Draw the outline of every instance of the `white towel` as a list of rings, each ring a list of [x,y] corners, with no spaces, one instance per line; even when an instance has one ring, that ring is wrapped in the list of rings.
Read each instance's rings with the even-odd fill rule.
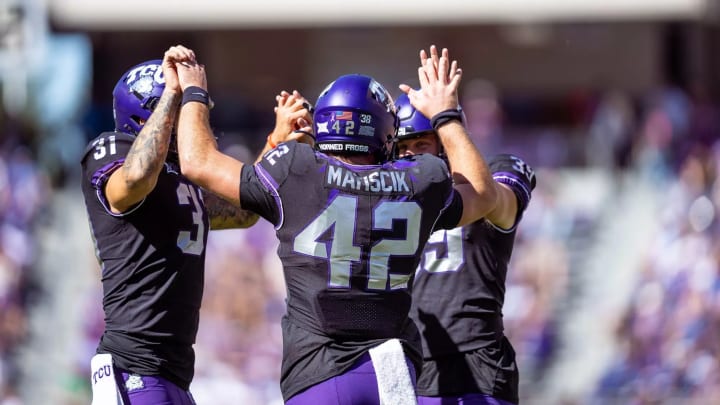
[[[92,405],[123,405],[123,401],[119,393],[116,382],[112,362],[112,358],[110,354],[105,353],[103,354],[96,354],[91,360],[91,381],[93,396]]]
[[[378,386],[380,401],[380,405],[417,405],[417,401],[402,346],[398,339],[391,339],[369,350],[369,353],[375,370]]]

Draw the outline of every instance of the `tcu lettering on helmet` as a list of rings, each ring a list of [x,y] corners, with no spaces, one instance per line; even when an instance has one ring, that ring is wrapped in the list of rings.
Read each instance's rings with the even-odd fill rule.
[[[162,71],[161,60],[157,59],[144,62],[133,67],[123,74],[113,90],[113,110],[115,122],[115,129],[121,131],[133,134],[137,134],[142,128],[154,109],[165,87],[165,81]]]
[[[397,119],[392,98],[385,88],[372,77],[356,74],[342,75],[327,86],[321,93],[315,105],[314,120],[314,129],[318,148],[323,151],[346,152],[367,152],[378,155],[379,159],[387,159],[391,150],[392,142],[397,126]]]

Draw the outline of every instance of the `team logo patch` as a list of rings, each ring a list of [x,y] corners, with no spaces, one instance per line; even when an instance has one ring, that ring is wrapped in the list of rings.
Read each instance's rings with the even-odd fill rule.
[[[142,76],[129,86],[132,90],[143,95],[148,94],[153,90],[154,80],[152,76]]]
[[[317,125],[317,130],[318,134],[323,133],[329,133],[328,127],[328,123],[326,122],[322,123],[318,122]]]
[[[375,128],[371,126],[362,125],[359,129],[358,134],[364,136],[374,136],[375,132]]]
[[[141,376],[136,374],[131,374],[125,384],[127,391],[129,392],[141,389],[145,388],[144,387],[144,383]]]

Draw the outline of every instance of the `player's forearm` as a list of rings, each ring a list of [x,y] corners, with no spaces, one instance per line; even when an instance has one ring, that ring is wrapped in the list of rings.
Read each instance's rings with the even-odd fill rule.
[[[144,198],[155,186],[159,175],[167,156],[172,129],[177,115],[180,94],[170,90],[165,90],[162,95],[154,111],[139,133],[126,157],[123,167],[123,176],[127,189],[132,194],[141,194]]]
[[[239,207],[240,202],[239,193],[241,172],[243,163],[219,151],[216,142],[209,125],[209,110],[206,105],[196,102],[190,102],[181,107],[180,116],[178,122],[178,149],[182,173],[191,181],[201,187],[214,193],[224,199]]]
[[[240,208],[221,198],[207,191],[204,195],[204,204],[207,210],[210,221],[210,226],[212,230],[216,230],[236,228],[248,228],[252,226],[258,221],[259,217],[257,214]]]
[[[489,169],[483,157],[469,137],[465,129],[459,121],[453,121],[439,127],[437,131],[447,155],[455,184],[467,184],[472,191],[463,193],[464,207],[462,222],[467,223],[473,222],[483,217],[495,209],[498,197],[496,186]]]
[[[210,166],[212,154],[217,150],[217,145],[212,133],[209,123],[209,107],[195,101],[182,105],[178,122],[178,151],[182,173],[190,180],[206,189],[207,172],[213,169]]]

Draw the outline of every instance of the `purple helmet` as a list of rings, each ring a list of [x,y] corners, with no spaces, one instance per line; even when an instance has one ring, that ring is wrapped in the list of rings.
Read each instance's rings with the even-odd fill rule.
[[[316,137],[316,143],[319,150],[337,153],[369,153],[377,155],[379,159],[384,160],[389,156],[397,126],[397,119],[392,98],[385,88],[372,77],[356,74],[342,75],[327,86],[321,93],[315,105],[314,120],[314,130]]]
[[[403,92],[397,99],[395,103],[399,124],[396,140],[416,138],[431,132],[435,133],[431,123],[431,120],[415,109],[412,105],[407,94]],[[466,125],[466,118],[461,106],[457,106],[462,115],[462,124]]]
[[[120,79],[113,90],[113,111],[115,123],[115,129],[136,135],[142,128],[154,109],[165,87],[165,81],[162,70],[162,61],[158,59],[141,63],[129,69]]]
[[[414,138],[419,137],[429,132],[434,132],[430,120],[417,110],[412,105],[407,94],[403,93],[398,98],[395,104],[399,121],[399,125],[397,133],[397,140]]]

